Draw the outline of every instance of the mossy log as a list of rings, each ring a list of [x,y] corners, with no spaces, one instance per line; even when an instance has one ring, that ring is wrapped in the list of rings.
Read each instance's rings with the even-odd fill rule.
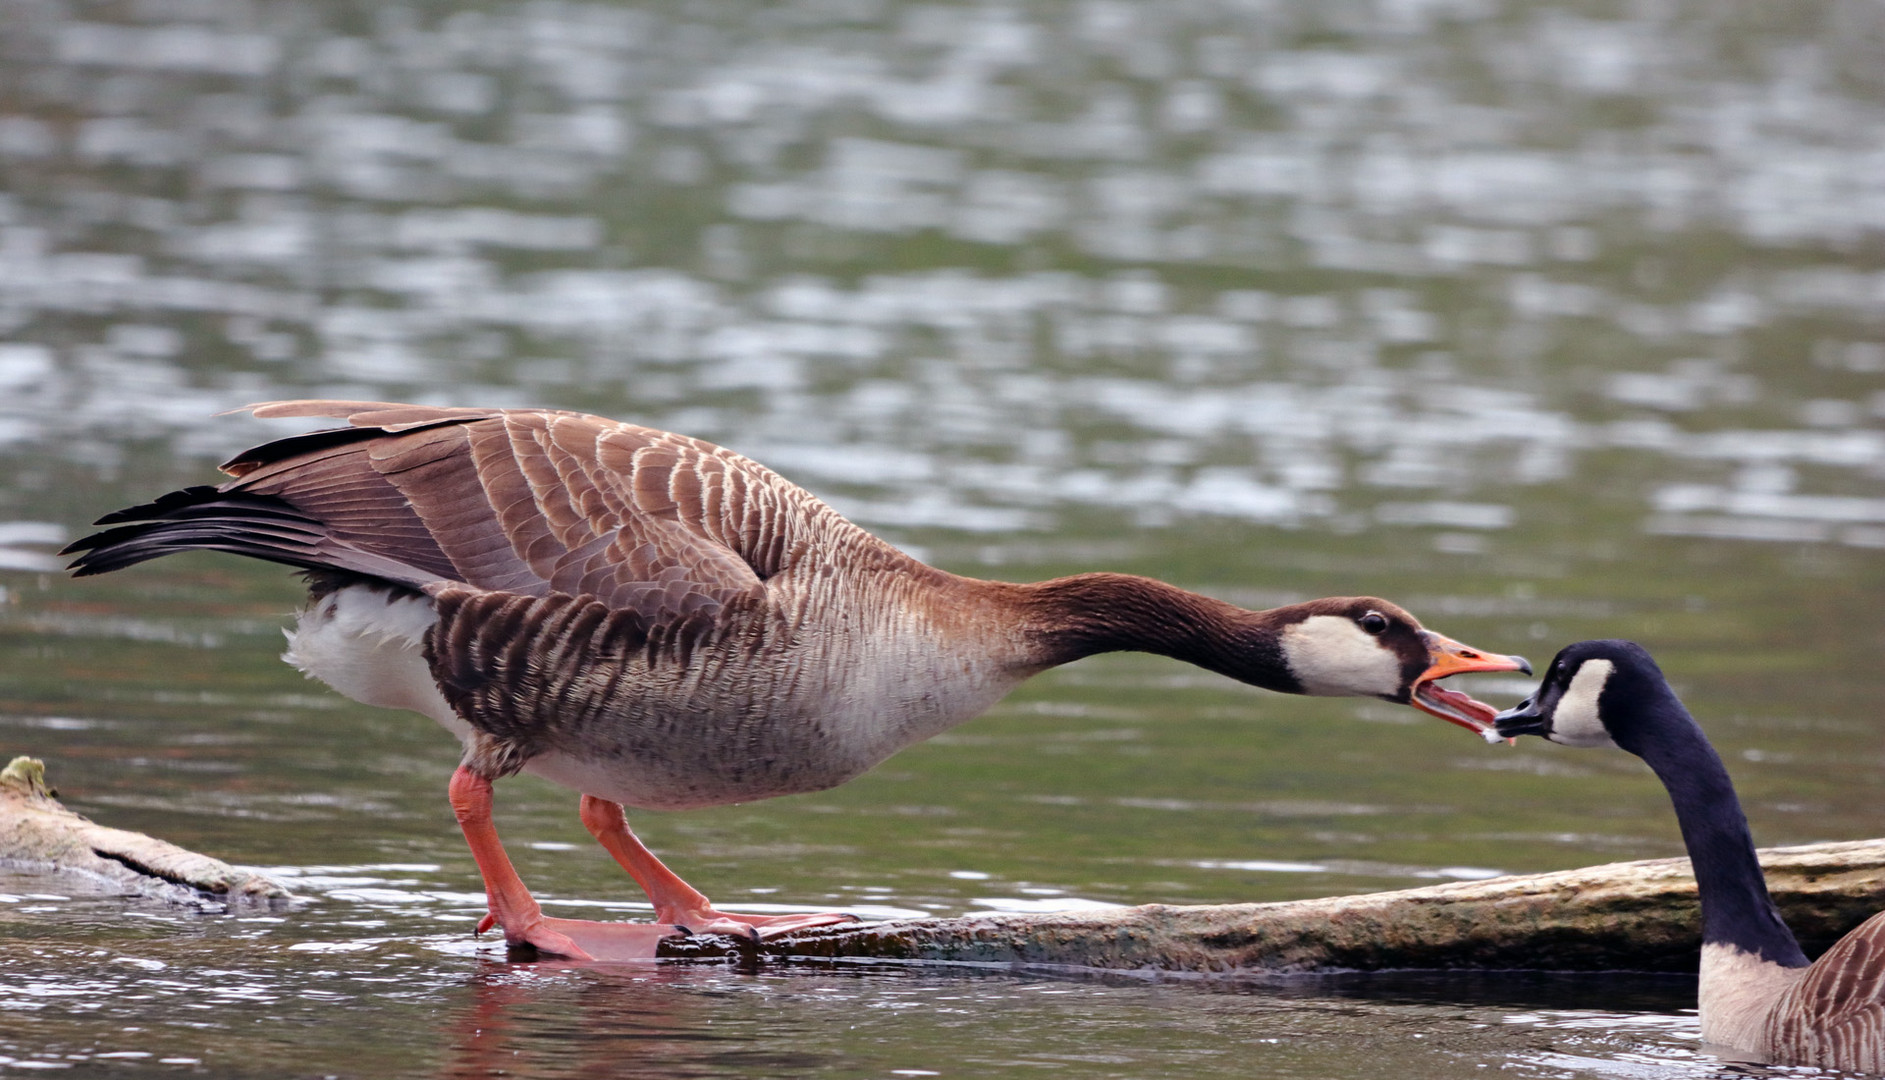
[[[1699,904],[1686,857],[1632,862],[1371,894],[1274,903],[1203,906],[1161,905],[1055,914],[997,914],[819,928],[753,946],[763,958],[857,958],[1207,973],[1412,969],[1696,971],[1699,959]],[[1885,838],[1768,849],[1759,853],[1779,909],[1812,955],[1885,906]],[[663,944],[664,955],[734,955],[723,939],[700,938]]]
[[[139,833],[99,825],[59,804],[46,782],[43,762],[22,755],[0,770],[0,863],[18,868],[80,874],[130,894],[192,905],[286,899],[292,894],[277,881]]]

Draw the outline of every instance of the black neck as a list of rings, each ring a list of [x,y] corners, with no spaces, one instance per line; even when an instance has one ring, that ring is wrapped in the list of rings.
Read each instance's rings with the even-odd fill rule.
[[[1721,759],[1690,714],[1660,678],[1629,697],[1633,707],[1642,710],[1638,723],[1612,726],[1620,746],[1642,757],[1661,779],[1671,798],[1697,881],[1702,910],[1704,944],[1727,944],[1786,967],[1803,967],[1809,963],[1782,920],[1766,888],[1747,821]],[[1605,694],[1605,709],[1616,707],[1610,693]]]

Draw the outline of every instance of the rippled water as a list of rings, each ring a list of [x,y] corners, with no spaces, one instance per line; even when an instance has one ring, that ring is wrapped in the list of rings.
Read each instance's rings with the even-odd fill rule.
[[[361,1075],[817,1075],[1348,1076],[1380,1072],[1613,1077],[1711,1075],[1681,978],[1413,975],[1226,982],[858,967],[737,971],[514,965],[470,936],[478,881],[442,799],[455,748],[425,721],[353,707],[274,661],[298,588],[278,569],[197,556],[77,584],[51,553],[102,511],[209,475],[213,462],[284,427],[210,413],[260,399],[305,395],[584,408],[717,440],[773,465],[895,542],[953,571],[1019,579],[1100,567],[1153,574],[1254,607],[1322,594],[1382,593],[1465,641],[1542,658],[1569,639],[1628,635],[1650,644],[1729,758],[1762,843],[1885,835],[1880,646],[1885,643],[1885,18],[1872,3],[1124,2],[933,4],[871,0],[492,5],[9,0],[0,43],[0,751],[43,755],[75,809],[290,876],[305,900],[275,911],[191,912],[126,904],[62,877],[0,876],[0,1066]],[[1269,696],[1155,658],[1115,655],[1048,674],[981,718],[829,793],[636,821],[639,832],[724,904],[937,913],[1325,895],[1680,852],[1662,792],[1634,761],[1537,745],[1493,749],[1406,709]],[[559,910],[642,911],[575,819],[572,795],[523,777],[499,787],[499,817],[523,873]],[[1506,703],[1524,682],[1481,678],[1478,694]]]

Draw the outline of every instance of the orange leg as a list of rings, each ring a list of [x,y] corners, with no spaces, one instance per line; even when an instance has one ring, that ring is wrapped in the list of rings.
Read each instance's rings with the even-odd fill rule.
[[[655,924],[605,923],[546,917],[515,871],[497,835],[492,819],[492,782],[461,765],[453,775],[449,788],[450,801],[486,885],[489,913],[479,922],[479,932],[501,924],[508,944],[532,946],[540,952],[582,960],[599,959],[620,960],[654,958],[659,939],[683,932],[678,927]]]
[[[763,939],[799,929],[855,920],[857,916],[841,913],[791,914],[778,915],[734,914],[717,910],[707,898],[676,875],[639,841],[628,826],[620,804],[589,795],[582,796],[579,816],[587,829],[644,890],[653,904],[656,923],[681,926],[692,932],[725,933]]]

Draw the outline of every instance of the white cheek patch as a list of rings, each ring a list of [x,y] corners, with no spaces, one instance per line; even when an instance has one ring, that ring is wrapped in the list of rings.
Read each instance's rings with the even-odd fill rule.
[[[1396,697],[1402,689],[1401,659],[1377,638],[1367,634],[1349,618],[1317,614],[1287,628],[1280,639],[1286,662],[1306,694],[1318,696],[1361,696]]]
[[[1547,737],[1550,741],[1573,747],[1615,747],[1615,743],[1599,718],[1598,709],[1599,698],[1615,666],[1608,659],[1593,659],[1582,663],[1552,713],[1552,728]]]

